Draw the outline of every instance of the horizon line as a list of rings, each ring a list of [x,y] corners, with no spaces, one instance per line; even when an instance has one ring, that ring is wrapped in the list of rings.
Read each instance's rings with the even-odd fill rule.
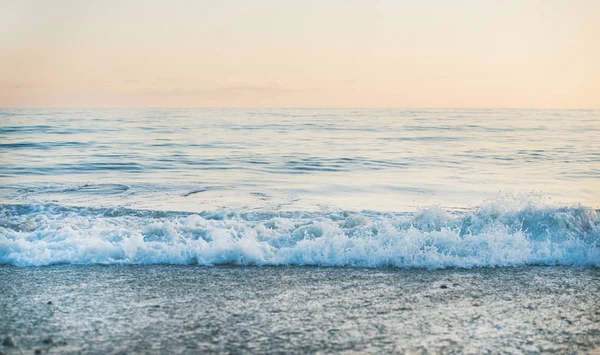
[[[600,110],[600,107],[592,108],[581,108],[569,107],[565,108],[553,107],[543,108],[545,107],[374,107],[349,107],[341,106],[337,107],[319,106],[264,106],[237,106],[233,107],[215,106],[115,106],[103,107],[91,106],[87,107],[69,106],[52,107],[42,106],[27,107],[21,106],[0,106],[0,110],[15,109],[62,109],[66,110],[71,109],[90,109],[94,110],[109,109],[347,109],[362,110],[385,109],[420,110],[562,110],[585,111],[595,111]]]

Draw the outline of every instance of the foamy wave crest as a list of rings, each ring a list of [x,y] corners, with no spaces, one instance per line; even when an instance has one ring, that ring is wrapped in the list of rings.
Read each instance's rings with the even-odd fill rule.
[[[428,208],[412,214],[392,214],[369,212],[305,213],[243,213],[228,211],[194,214],[118,209],[93,209],[66,207],[54,205],[2,205],[0,215],[0,263],[24,266],[46,265],[60,263],[85,264],[197,264],[362,266],[367,267],[389,266],[434,268],[527,265],[600,265],[600,219],[597,211],[583,207],[540,206],[534,203],[516,204],[500,200],[489,203],[467,212],[454,212],[436,208]]]

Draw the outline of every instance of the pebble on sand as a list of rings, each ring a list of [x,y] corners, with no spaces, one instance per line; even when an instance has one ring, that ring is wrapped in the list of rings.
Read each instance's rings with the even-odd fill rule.
[[[439,288],[443,289],[447,289],[449,287],[445,284],[443,284],[439,286],[441,287]]]
[[[14,338],[10,336],[8,336],[3,339],[2,344],[5,346],[11,346],[11,347],[16,345],[16,342]]]

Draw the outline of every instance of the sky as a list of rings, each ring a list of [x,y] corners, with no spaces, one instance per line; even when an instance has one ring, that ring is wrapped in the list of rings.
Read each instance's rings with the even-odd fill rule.
[[[515,0],[493,1],[471,0],[400,0],[204,1],[105,0],[101,1],[49,0],[0,0],[0,107],[358,107],[463,108],[600,108],[600,0]]]

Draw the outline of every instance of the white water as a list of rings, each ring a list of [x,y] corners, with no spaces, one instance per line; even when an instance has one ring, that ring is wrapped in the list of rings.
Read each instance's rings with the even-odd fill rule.
[[[600,265],[600,220],[597,211],[580,206],[560,207],[545,204],[539,199],[518,199],[506,197],[485,203],[470,211],[454,212],[435,207],[408,214],[390,214],[367,212],[308,213],[300,212],[274,213],[242,213],[224,210],[216,212],[196,214],[117,209],[68,208],[56,205],[3,205],[0,214],[0,263],[26,266],[62,263],[83,264],[198,264],[359,266],[372,267],[386,266],[435,268],[528,265]]]

